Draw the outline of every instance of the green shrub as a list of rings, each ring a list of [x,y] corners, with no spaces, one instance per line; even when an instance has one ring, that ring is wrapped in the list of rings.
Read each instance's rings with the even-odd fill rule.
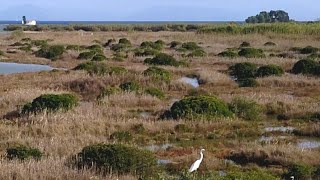
[[[205,117],[209,118],[218,117],[228,117],[232,115],[232,112],[230,112],[226,103],[214,96],[190,96],[192,97],[187,97],[181,100],[174,103],[170,109],[170,113],[171,117],[175,119],[184,118],[190,118]]]
[[[131,42],[127,39],[126,38],[122,38],[120,39],[119,40],[119,44],[124,44],[130,46],[131,46]]]
[[[257,70],[257,65],[247,62],[243,62],[245,63],[239,63],[232,65],[229,69],[231,75],[238,79],[241,79],[254,78]]]
[[[218,54],[218,56],[225,57],[234,58],[239,56],[238,53],[232,50],[227,50],[225,51],[224,51]]]
[[[153,77],[156,81],[157,80],[163,81],[170,82],[170,81],[172,77],[172,76],[171,72],[168,71],[162,68],[158,67],[149,67],[148,69],[144,71],[144,75]]]
[[[36,56],[45,58],[53,60],[55,60],[61,57],[62,55],[65,51],[65,47],[61,45],[53,45],[51,46],[44,46],[39,50],[36,52]]]
[[[134,51],[135,56],[154,56],[160,53],[159,51],[155,49],[147,48],[143,49],[139,48]]]
[[[117,131],[113,133],[112,133],[110,137],[110,139],[119,141],[120,142],[130,142],[133,138],[130,132],[126,131]]]
[[[24,160],[32,158],[38,160],[40,160],[43,155],[43,154],[39,149],[30,147],[28,146],[20,145],[18,146],[6,149],[7,157],[7,158],[11,160],[15,159]]]
[[[88,168],[95,167],[101,171],[107,173],[126,174],[130,173],[139,175],[141,177],[146,177],[151,176],[155,173],[157,164],[156,158],[152,152],[120,144],[108,144],[110,145],[102,144],[98,144],[85,147],[82,150],[78,155],[77,165],[81,168],[86,167]]]
[[[229,105],[230,110],[239,117],[246,120],[260,120],[263,110],[261,106],[255,102],[255,101],[243,98],[237,97],[236,99],[235,97]]]
[[[307,59],[314,60],[320,60],[320,54],[314,53],[312,55],[311,53],[308,57],[307,55]]]
[[[186,56],[190,57],[204,57],[208,54],[202,49],[198,49],[193,51]]]
[[[71,109],[77,105],[78,103],[78,98],[75,96],[71,94],[58,94],[60,95],[52,94],[45,94],[36,98],[31,102],[33,103],[27,103],[27,104],[23,106],[22,113],[37,113],[46,110],[53,112],[59,111],[60,110],[67,111]]]
[[[67,45],[66,48],[66,50],[69,50],[78,51],[78,52],[83,50],[86,49],[81,46],[77,45]]]
[[[124,91],[132,91],[130,92],[135,91],[139,91],[140,89],[140,85],[138,83],[134,82],[128,82],[121,84],[119,87]]]
[[[182,43],[178,41],[172,41],[170,44],[170,48],[175,48],[181,45],[182,45]]]
[[[271,41],[267,42],[263,45],[266,46],[276,46],[277,44],[273,42],[269,42]]]
[[[182,48],[187,49],[189,51],[193,51],[199,49],[201,49],[200,45],[199,47],[197,43],[193,42],[187,42],[182,44]]]
[[[315,169],[312,166],[299,164],[294,164],[296,165],[291,165],[288,169],[287,177],[293,176],[297,179],[309,179],[309,178],[311,179]]]
[[[80,53],[77,59],[92,60],[92,59],[96,54],[96,52],[92,51],[87,51],[89,52],[84,52]]]
[[[88,50],[96,53],[97,54],[103,54],[103,50],[102,46],[98,45],[92,45],[88,47],[85,49],[89,49]]]
[[[112,50],[116,52],[124,51],[125,50],[129,48],[131,46],[129,46],[125,44],[119,44],[121,43],[117,44],[113,44],[111,47],[111,51]]]
[[[241,47],[250,47],[252,45],[248,42],[245,41],[241,43],[240,46]]]
[[[257,77],[261,77],[272,76],[272,75],[276,76],[280,76],[284,74],[284,70],[280,66],[276,65],[264,65],[266,66],[261,66],[257,71],[256,75]]]
[[[320,64],[315,61],[311,60],[306,59],[308,60],[301,60],[294,64],[294,66],[292,70],[292,73],[297,74],[316,74],[316,70],[319,65]]]
[[[146,49],[145,48],[158,50],[162,50],[164,45],[164,44],[159,41],[158,43],[149,41],[144,41],[146,42],[141,43],[140,48]]]
[[[156,43],[154,44],[157,44],[163,46],[166,44],[163,40],[158,40],[154,42]]]
[[[145,91],[145,93],[158,98],[160,99],[164,99],[165,97],[165,93],[159,89],[158,88],[154,88],[150,87],[152,88],[147,88]]]
[[[106,56],[101,54],[99,54],[95,55],[92,59],[92,61],[103,61],[107,60],[107,57]]]
[[[82,63],[75,67],[73,70],[84,70],[88,72],[89,74],[104,75],[108,73],[108,68],[106,64],[102,63],[92,62],[92,61],[90,62]]]
[[[320,50],[319,49],[311,46],[307,46],[307,47],[300,49],[300,53],[303,54],[309,54],[316,53]]]
[[[154,65],[163,65],[174,66],[178,66],[180,65],[178,61],[172,56],[164,53],[161,53],[157,55],[153,58],[152,59],[148,58],[144,61],[144,63]]]
[[[237,79],[236,82],[238,83],[239,87],[255,87],[259,84],[258,83],[255,78],[244,78],[242,79]]]
[[[21,47],[17,48],[20,50],[27,52],[31,52],[32,50],[32,46],[30,44],[26,44],[28,45],[25,45]]]
[[[128,59],[128,55],[120,52],[117,52],[113,54],[113,56],[112,60],[121,62],[125,60],[127,57]]]
[[[104,89],[97,98],[99,101],[99,99],[103,99],[103,98],[117,93],[121,91],[121,89],[117,87],[108,87]]]
[[[50,46],[48,44],[48,40],[32,40],[31,43],[31,45],[39,47],[41,47]]]
[[[108,73],[109,75],[118,74],[116,75],[120,74],[124,74],[128,72],[128,70],[127,69],[123,67],[113,66],[114,67],[109,67],[108,69]]]
[[[248,58],[265,58],[266,56],[263,51],[264,50],[252,48],[244,48],[240,50],[238,54],[240,56]]]

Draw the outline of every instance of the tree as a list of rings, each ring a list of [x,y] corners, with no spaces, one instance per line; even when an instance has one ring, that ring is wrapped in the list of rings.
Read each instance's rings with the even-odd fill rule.
[[[271,10],[269,13],[265,11],[260,12],[258,15],[249,17],[246,19],[246,23],[264,23],[281,22],[289,22],[290,20],[288,13],[282,10],[276,10],[278,11]]]

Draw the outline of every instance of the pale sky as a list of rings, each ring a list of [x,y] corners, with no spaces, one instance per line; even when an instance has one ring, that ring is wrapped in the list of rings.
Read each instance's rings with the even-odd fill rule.
[[[20,20],[24,14],[29,19],[43,20],[86,21],[175,21],[244,21],[248,16],[255,15],[262,11],[278,10],[278,9],[287,11],[292,19],[303,21],[320,19],[320,0],[231,0],[167,0],[77,0],[53,0],[49,1],[43,0],[3,0],[0,7],[0,20]]]

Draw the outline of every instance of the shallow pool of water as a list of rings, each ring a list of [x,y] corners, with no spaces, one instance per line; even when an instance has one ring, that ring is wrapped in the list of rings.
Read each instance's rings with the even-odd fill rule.
[[[181,77],[183,78],[179,79],[179,81],[190,85],[194,87],[194,88],[198,88],[199,86],[199,82],[197,78]]]
[[[312,140],[300,140],[297,144],[297,146],[301,149],[313,149],[320,148],[320,141]]]
[[[164,165],[172,163],[172,161],[168,160],[158,159],[157,162],[158,165]]]
[[[293,127],[288,127],[290,126],[287,127],[281,126],[279,127],[266,127],[265,130],[267,132],[291,132],[295,130],[295,128]]]
[[[24,64],[14,63],[0,62],[0,74],[11,74],[18,73],[31,72],[48,71],[52,70],[53,68],[49,66],[45,65],[31,64]]]

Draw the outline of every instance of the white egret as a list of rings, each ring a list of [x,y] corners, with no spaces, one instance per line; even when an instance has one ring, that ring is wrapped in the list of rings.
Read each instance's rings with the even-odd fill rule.
[[[199,159],[192,164],[189,170],[190,173],[197,170],[199,167],[203,159],[203,153],[205,150],[206,149],[201,149],[200,154],[201,155],[200,159]]]

